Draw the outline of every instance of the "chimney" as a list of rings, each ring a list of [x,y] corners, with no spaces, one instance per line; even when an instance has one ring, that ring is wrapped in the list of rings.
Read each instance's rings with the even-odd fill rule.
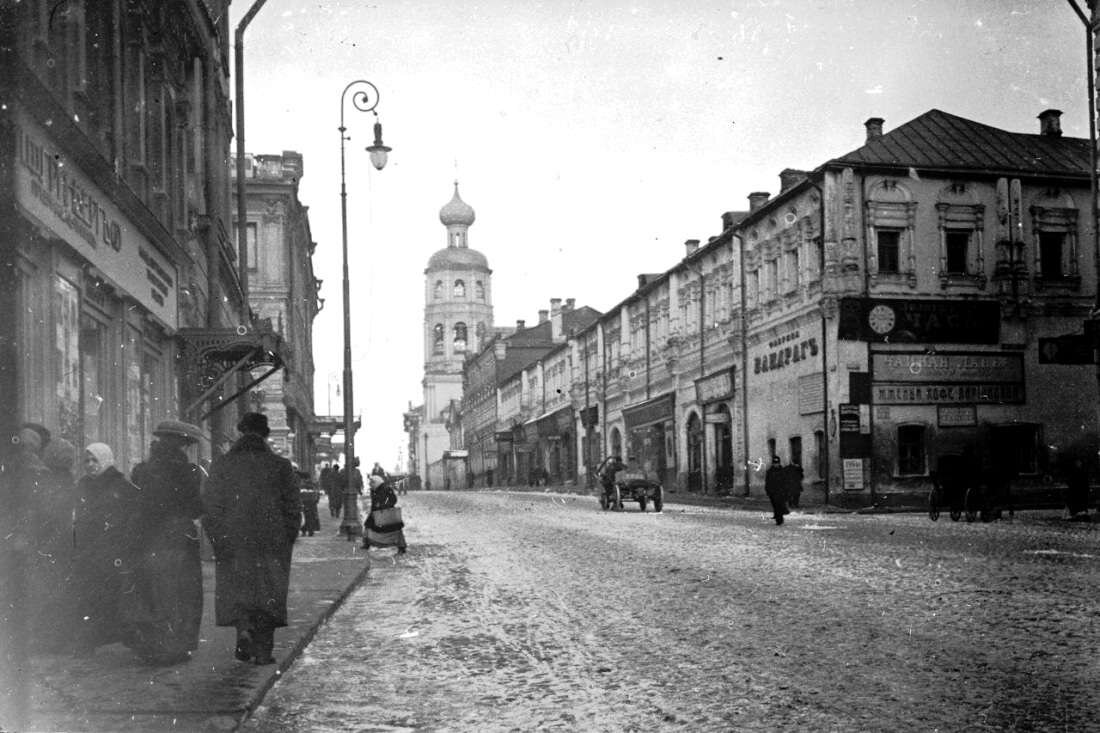
[[[525,329],[525,321],[521,319],[517,319],[516,322],[516,330],[519,331]]]
[[[781,192],[785,191],[792,187],[807,177],[807,171],[788,168],[780,172]]]
[[[538,323],[541,324],[547,322],[549,319],[549,311],[544,309],[538,311]]]
[[[872,117],[865,121],[866,134],[867,142],[882,136],[883,130],[884,118]]]
[[[553,297],[550,301],[551,307],[551,316],[550,320],[551,328],[551,339],[555,342],[562,340],[563,334],[563,318],[564,312],[562,308],[562,299]]]
[[[561,310],[562,298],[550,298],[550,311],[552,317],[559,315]]]
[[[686,256],[689,257],[695,253],[699,249],[700,240],[696,239],[689,239],[685,241]]]
[[[750,213],[757,211],[760,207],[766,203],[770,197],[769,192],[755,192],[748,195],[750,209]]]
[[[1040,122],[1040,134],[1043,136],[1058,137],[1062,136],[1062,132],[1060,124],[1061,110],[1053,109],[1048,109],[1037,115]]]
[[[575,307],[575,298],[567,298],[565,302],[564,309],[566,311],[573,311]]]

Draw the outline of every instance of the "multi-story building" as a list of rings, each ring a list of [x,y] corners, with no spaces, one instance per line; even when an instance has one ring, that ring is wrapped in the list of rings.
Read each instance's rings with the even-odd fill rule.
[[[440,211],[439,217],[447,232],[447,246],[431,255],[425,273],[423,413],[418,425],[418,473],[428,486],[465,485],[465,450],[460,438],[451,439],[453,430],[448,431],[448,421],[457,426],[457,410],[463,394],[463,365],[468,353],[477,353],[492,335],[493,325],[491,271],[483,254],[469,247],[468,232],[475,219],[475,211],[460,198],[456,181],[453,197]]]
[[[249,397],[252,407],[268,415],[271,432],[269,441],[274,451],[297,463],[304,469],[312,469],[317,459],[315,451],[318,442],[332,444],[322,439],[332,427],[317,421],[314,408],[314,366],[312,352],[313,321],[323,304],[319,297],[321,283],[314,275],[312,256],[316,244],[312,239],[308,209],[298,198],[299,183],[304,173],[302,156],[293,150],[277,155],[253,155],[245,158],[246,238],[249,300],[255,316],[270,323],[283,342],[283,370],[252,386]],[[261,378],[268,370],[262,367],[252,377]]]
[[[244,301],[229,226],[228,144],[231,135],[228,90],[228,1],[173,0],[158,3],[25,1],[0,8],[0,95],[6,102],[0,109],[0,275],[0,312],[17,315],[0,321],[0,342],[13,345],[0,358],[0,391],[14,409],[13,419],[37,421],[80,447],[96,440],[110,444],[124,472],[146,454],[153,426],[162,418],[179,417],[204,425],[215,451],[232,437],[235,420],[222,410],[238,393],[233,366],[247,367],[256,361],[279,362],[277,339],[258,337]]]

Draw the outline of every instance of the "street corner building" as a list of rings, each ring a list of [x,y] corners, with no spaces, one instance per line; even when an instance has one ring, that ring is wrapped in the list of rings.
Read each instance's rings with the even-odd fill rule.
[[[1063,458],[1097,443],[1097,375],[1091,317],[1096,296],[1096,233],[1091,222],[1089,141],[1062,136],[1059,110],[1040,111],[1034,132],[1009,132],[933,108],[891,131],[879,117],[865,121],[860,146],[811,170],[781,169],[778,194],[750,193],[748,210],[724,212],[721,231],[707,240],[687,239],[683,256],[665,272],[639,274],[637,288],[604,314],[552,298],[550,311],[539,311],[545,343],[521,320],[514,329],[486,328],[473,349],[436,315],[441,304],[468,298],[459,281],[429,275],[425,324],[426,402],[405,414],[412,473],[459,464],[468,485],[554,483],[592,485],[597,464],[615,454],[672,490],[763,495],[764,471],[774,456],[802,468],[803,489],[831,502],[859,505],[928,491],[940,457],[969,454],[979,472],[995,471],[1018,491],[1058,483]],[[444,402],[426,390],[444,371],[450,389]]]
[[[154,425],[166,418],[180,418],[203,427],[200,455],[217,455],[232,442],[236,417],[256,385],[290,365],[303,386],[286,399],[288,416],[276,415],[278,450],[307,464],[313,408],[290,399],[302,391],[312,405],[312,362],[287,364],[291,353],[309,354],[308,343],[284,344],[294,327],[309,341],[309,323],[318,309],[317,284],[308,261],[313,243],[300,244],[277,277],[294,282],[292,296],[270,283],[267,260],[286,260],[278,250],[294,237],[269,243],[273,250],[265,260],[265,234],[250,264],[259,300],[249,303],[248,272],[241,270],[232,213],[228,1],[61,3],[30,0],[2,6],[4,65],[0,117],[0,254],[4,261],[3,313],[16,316],[0,320],[3,336],[16,344],[14,363],[4,365],[3,394],[14,395],[12,420],[39,422],[79,447],[99,440],[113,446],[119,468],[127,473],[147,452]],[[309,239],[305,214],[280,202],[276,213],[294,217],[284,228]],[[300,176],[301,157],[289,152],[275,162]],[[258,199],[270,177],[255,173],[248,178]],[[249,223],[249,247],[256,249],[255,223]],[[255,168],[265,171],[274,165],[264,159]],[[298,302],[279,309],[275,299]]]

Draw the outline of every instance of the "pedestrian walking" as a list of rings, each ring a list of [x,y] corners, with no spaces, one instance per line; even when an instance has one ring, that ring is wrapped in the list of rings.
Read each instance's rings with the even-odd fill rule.
[[[343,507],[343,495],[346,482],[346,478],[339,464],[333,464],[332,469],[329,475],[329,485],[326,492],[328,499],[330,513],[333,518],[339,518]]]
[[[261,413],[246,413],[236,426],[241,435],[227,453],[213,461],[203,498],[204,514],[203,521],[213,544],[215,556],[215,623],[220,626],[233,626],[237,629],[236,659],[260,665],[275,663],[272,655],[274,630],[287,625],[287,598],[292,550],[298,532],[300,509],[297,480],[289,461],[274,454],[265,441],[270,432],[266,416]]]
[[[321,529],[318,512],[320,493],[319,488],[308,472],[299,470],[297,474],[299,478],[300,488],[299,493],[302,509],[302,520],[300,534],[304,536],[312,536]]]
[[[42,452],[42,468],[36,472],[31,501],[29,536],[31,544],[28,572],[30,595],[32,648],[46,652],[61,652],[71,641],[68,635],[71,601],[68,591],[72,569],[72,536],[75,481],[73,471],[77,451],[69,440],[58,438],[51,441]]]
[[[1089,474],[1084,460],[1079,456],[1073,456],[1070,461],[1065,475],[1066,487],[1064,495],[1065,506],[1070,519],[1087,519],[1089,492]]]
[[[148,459],[134,467],[130,478],[140,491],[136,510],[139,535],[136,539],[140,560],[136,570],[135,590],[123,610],[128,632],[127,645],[150,664],[169,665],[186,661],[198,646],[203,604],[202,569],[197,521],[202,513],[201,487],[203,474],[199,466],[189,460],[186,450],[197,442],[202,431],[197,427],[177,420],[165,420],[155,427]]]
[[[785,473],[787,488],[788,508],[800,508],[800,498],[803,488],[804,471],[801,465],[797,463],[791,463],[785,469]]]
[[[790,512],[787,506],[787,497],[788,487],[784,468],[778,455],[772,457],[770,466],[765,473],[765,491],[772,504],[774,521],[776,525],[782,525],[784,521],[784,516]]]
[[[75,653],[79,656],[89,656],[102,645],[126,640],[126,629],[120,613],[126,596],[134,591],[136,570],[139,564],[136,539],[139,535],[139,519],[133,508],[139,491],[114,465],[113,453],[107,444],[97,442],[87,446],[84,456],[85,475],[78,482],[76,510],[73,533],[74,557],[72,578],[74,600],[72,608]]]
[[[365,531],[362,548],[396,546],[398,554],[404,554],[407,550],[406,540],[403,532],[404,520],[387,518],[384,511],[397,507],[397,496],[391,484],[378,475],[371,475],[369,479],[371,487],[370,499],[371,501],[370,512],[365,523]]]

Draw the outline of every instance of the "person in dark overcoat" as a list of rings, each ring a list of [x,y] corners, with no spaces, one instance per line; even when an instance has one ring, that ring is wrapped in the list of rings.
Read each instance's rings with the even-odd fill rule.
[[[772,505],[775,524],[782,525],[784,521],[784,516],[790,512],[787,506],[788,483],[787,478],[787,469],[782,464],[778,455],[772,457],[771,465],[765,473],[765,491]]]
[[[330,477],[328,496],[329,507],[332,517],[339,518],[342,512],[344,499],[343,498],[347,479],[339,464],[333,464],[332,471]]]
[[[175,420],[166,420],[156,426],[148,460],[138,464],[132,471],[131,480],[139,489],[139,502],[135,510],[140,516],[139,548],[141,555],[135,594],[124,611],[129,633],[128,645],[149,663],[166,665],[186,661],[197,647],[203,606],[202,570],[197,520],[202,512],[201,496],[202,470],[188,459],[186,448],[199,440],[200,428]]]
[[[215,556],[215,621],[218,626],[234,626],[237,631],[236,659],[261,665],[275,663],[272,656],[274,629],[287,625],[287,604],[292,548],[298,533],[300,506],[297,478],[289,461],[274,454],[265,441],[270,432],[266,416],[261,413],[246,413],[236,427],[242,435],[226,454],[214,459],[203,495],[203,524],[212,542]]]
[[[1087,518],[1089,499],[1089,475],[1085,461],[1081,456],[1072,456],[1067,467],[1065,479],[1066,485],[1064,496],[1066,509],[1070,518]]]
[[[789,508],[800,508],[800,497],[803,490],[803,486],[804,472],[802,466],[797,463],[791,463],[785,469],[785,474],[787,486],[787,500]]]
[[[403,529],[404,523],[385,525],[378,525],[374,511],[395,507],[398,501],[397,496],[392,485],[380,476],[370,475],[369,480],[371,488],[370,495],[370,511],[364,525],[365,531],[362,546],[365,550],[371,547],[397,546],[397,554],[406,554],[407,547]]]
[[[300,531],[301,535],[312,536],[321,529],[318,512],[320,492],[316,483],[312,478],[309,472],[299,470],[297,474],[300,484],[299,494],[302,507],[302,522]]]
[[[113,452],[105,443],[92,443],[86,447],[84,458],[85,475],[78,481],[76,509],[73,532],[73,576],[74,604],[72,609],[76,655],[89,655],[102,645],[126,640],[126,626],[120,615],[128,595],[134,592],[136,573],[140,558],[136,541],[140,534],[140,516],[133,510],[139,490],[114,466]]]
[[[32,629],[34,648],[47,652],[57,652],[69,645],[69,612],[71,600],[67,591],[71,582],[73,538],[73,515],[75,500],[75,479],[73,473],[76,460],[76,447],[63,437],[51,440],[42,453],[43,471],[39,472],[34,490],[31,535],[33,546],[30,569],[31,587]]]

